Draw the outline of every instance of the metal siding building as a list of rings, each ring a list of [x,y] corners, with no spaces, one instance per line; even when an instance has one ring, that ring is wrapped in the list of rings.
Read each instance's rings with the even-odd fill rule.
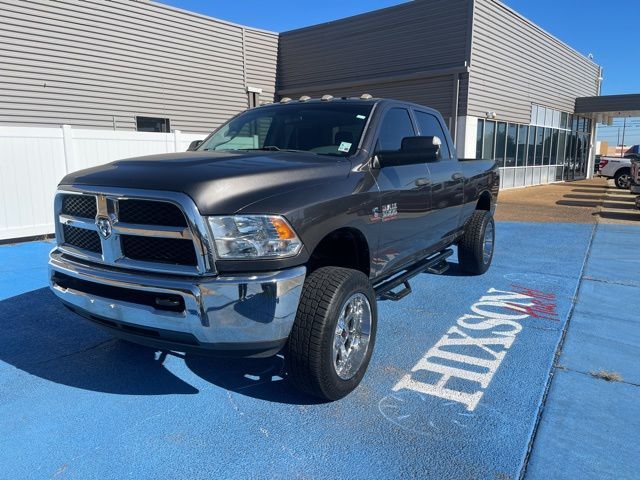
[[[305,94],[315,96],[325,93],[341,96],[359,95],[364,92],[380,97],[390,97],[428,105],[439,110],[446,119],[452,119],[458,87],[457,76],[466,74],[471,36],[470,24],[472,0],[430,0],[412,2],[344,19],[280,34],[278,94],[289,96]]]
[[[247,87],[262,89],[261,101],[274,101],[278,35],[237,25],[150,2],[115,0],[107,2],[68,0],[61,2],[8,0],[0,3],[0,125],[52,125],[67,124],[91,128],[99,127],[136,130],[136,116],[169,118],[173,129],[195,132],[207,132],[248,106]]]
[[[412,2],[336,21],[280,34],[278,94],[282,96],[331,94],[335,96],[349,96],[367,93],[425,104],[438,109],[448,121],[460,157],[494,157],[503,166],[502,187],[515,187],[587,176],[592,170],[593,152],[591,146],[595,125],[585,119],[574,117],[576,97],[599,95],[600,67],[497,0],[417,0]]]
[[[484,118],[487,111],[496,111],[499,120],[529,124],[532,104],[542,105],[550,108],[573,113],[576,97],[598,95],[600,71],[597,65],[500,2],[493,0],[475,0],[470,79],[468,98],[469,104],[465,114]]]
[[[595,123],[575,114],[575,98],[599,95],[600,67],[497,0],[418,0],[344,19],[278,34],[229,23],[149,1],[112,0],[108,2],[69,0],[63,2],[0,0],[0,125],[52,125],[69,124],[80,127],[136,130],[146,118],[168,121],[163,127],[191,132],[207,132],[244,108],[284,96],[319,95],[354,96],[364,93],[412,101],[438,109],[448,121],[460,157],[494,157],[503,167],[503,187],[512,187],[575,178],[589,174]]]

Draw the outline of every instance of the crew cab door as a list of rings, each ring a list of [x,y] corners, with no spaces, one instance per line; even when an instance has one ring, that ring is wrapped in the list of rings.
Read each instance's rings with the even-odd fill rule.
[[[461,166],[450,142],[450,136],[446,134],[445,127],[437,116],[425,111],[414,109],[414,116],[421,136],[430,136],[437,137],[441,140],[440,155],[438,160],[427,163],[431,181],[431,211],[429,216],[428,242],[429,246],[434,248],[444,242],[460,228],[460,221],[464,200],[464,184],[465,180]]]
[[[372,170],[380,190],[380,205],[378,211],[374,212],[372,218],[381,224],[378,260],[381,264],[381,273],[389,272],[420,256],[421,251],[427,247],[427,226],[426,217],[431,207],[430,180],[426,162],[417,164],[389,166]],[[400,151],[403,138],[416,136],[416,131],[409,110],[401,107],[393,107],[384,112],[379,127],[375,152]]]

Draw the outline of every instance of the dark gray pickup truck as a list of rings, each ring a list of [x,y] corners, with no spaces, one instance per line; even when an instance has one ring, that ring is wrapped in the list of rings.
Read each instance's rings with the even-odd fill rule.
[[[288,379],[306,392],[331,401],[345,396],[360,383],[370,360],[376,336],[377,299],[398,300],[411,292],[409,279],[422,272],[443,273],[456,244],[460,269],[473,275],[485,272],[492,261],[495,229],[493,218],[499,183],[497,165],[489,160],[459,161],[443,119],[437,111],[419,105],[365,96],[360,98],[288,100],[251,109],[231,119],[190,152],[133,158],[74,173],[62,179],[55,201],[56,246],[50,254],[50,286],[57,297],[74,312],[102,326],[121,338],[165,350],[251,357],[285,354]]]

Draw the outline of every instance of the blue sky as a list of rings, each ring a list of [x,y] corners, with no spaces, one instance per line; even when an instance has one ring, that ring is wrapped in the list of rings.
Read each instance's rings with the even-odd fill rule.
[[[604,8],[603,0],[505,0],[504,2],[583,54],[593,53],[595,62],[604,67],[603,94],[640,93],[640,0],[609,0]],[[254,0],[161,0],[166,4],[234,22],[268,30],[280,32],[315,24],[402,3],[396,0],[376,0],[356,1],[334,0],[311,1],[289,0],[271,0],[267,2]],[[600,135],[614,141],[617,136],[617,128],[600,129]],[[640,143],[640,125],[629,130],[627,135],[635,143]],[[637,118],[633,123],[638,124]]]

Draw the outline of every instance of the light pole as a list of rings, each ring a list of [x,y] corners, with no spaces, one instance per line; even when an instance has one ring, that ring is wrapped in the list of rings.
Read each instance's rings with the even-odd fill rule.
[[[626,123],[626,118],[628,117],[624,117],[623,129],[622,134],[622,141],[621,148],[620,157],[623,157],[624,153],[624,143],[625,139]]]

